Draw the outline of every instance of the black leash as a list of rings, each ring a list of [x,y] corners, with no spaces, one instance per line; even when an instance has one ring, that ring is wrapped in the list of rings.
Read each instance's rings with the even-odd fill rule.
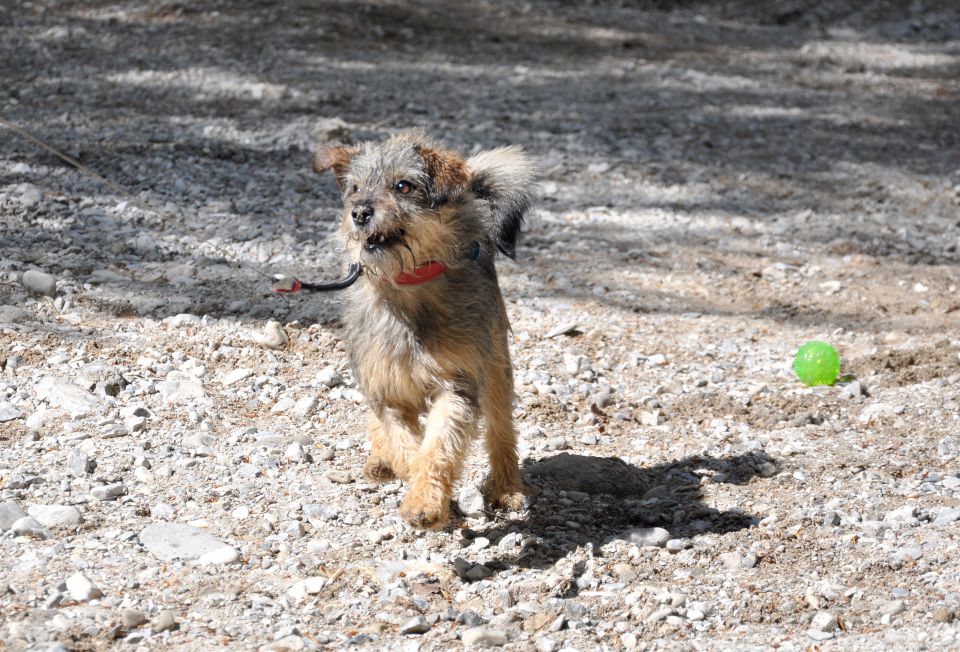
[[[352,263],[345,278],[335,281],[327,283],[309,283],[300,281],[294,277],[279,275],[275,276],[275,281],[271,288],[274,293],[294,293],[303,290],[319,292],[334,291],[345,289],[353,284],[359,279],[363,272],[363,268],[360,263]]]

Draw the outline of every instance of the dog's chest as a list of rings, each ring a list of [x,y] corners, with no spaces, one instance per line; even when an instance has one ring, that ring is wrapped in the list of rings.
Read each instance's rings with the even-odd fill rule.
[[[419,407],[438,386],[441,373],[435,358],[427,348],[415,325],[400,319],[389,310],[374,306],[363,305],[352,307],[345,316],[352,362],[364,391],[369,399],[390,404],[414,406]]]

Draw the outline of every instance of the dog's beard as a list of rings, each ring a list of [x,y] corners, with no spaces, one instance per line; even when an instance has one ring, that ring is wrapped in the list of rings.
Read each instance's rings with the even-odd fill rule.
[[[399,227],[392,229],[381,229],[371,233],[355,230],[348,234],[348,248],[372,275],[391,279],[403,273],[410,273],[429,260],[423,254],[420,242],[415,233],[406,228]]]

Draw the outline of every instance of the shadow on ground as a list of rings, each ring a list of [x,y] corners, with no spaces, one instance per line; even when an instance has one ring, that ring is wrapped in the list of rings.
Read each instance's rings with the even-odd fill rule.
[[[538,538],[540,543],[525,547],[518,555],[507,552],[489,565],[498,570],[513,566],[539,568],[551,566],[575,548],[590,544],[596,549],[632,528],[665,528],[673,540],[711,533],[720,534],[746,529],[758,523],[756,516],[737,510],[721,511],[702,502],[701,480],[706,476],[736,485],[745,484],[758,477],[766,478],[776,474],[779,468],[771,457],[761,452],[750,452],[722,458],[698,455],[649,467],[631,465],[616,457],[601,457],[564,453],[524,464],[522,471],[526,482],[541,489],[542,493],[535,498],[526,518],[503,523],[477,534],[496,542],[510,529]]]

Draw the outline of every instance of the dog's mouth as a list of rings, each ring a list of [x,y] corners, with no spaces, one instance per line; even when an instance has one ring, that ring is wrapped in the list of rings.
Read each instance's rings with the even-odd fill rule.
[[[375,253],[403,243],[405,233],[403,229],[398,230],[390,233],[375,233],[368,236],[364,244],[364,250],[371,253]]]

